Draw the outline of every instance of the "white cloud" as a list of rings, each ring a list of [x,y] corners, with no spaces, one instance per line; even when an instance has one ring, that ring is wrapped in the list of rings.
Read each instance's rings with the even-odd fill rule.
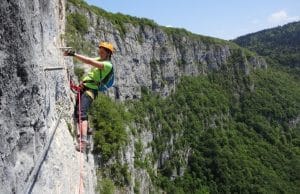
[[[289,16],[287,12],[285,10],[281,10],[272,14],[268,17],[268,22],[269,22],[275,25],[280,25],[294,21],[296,21],[300,19],[300,17],[298,16]]]

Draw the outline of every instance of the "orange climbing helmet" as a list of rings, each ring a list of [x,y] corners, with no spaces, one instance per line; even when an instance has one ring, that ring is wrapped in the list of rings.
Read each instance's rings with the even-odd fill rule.
[[[113,46],[112,43],[108,42],[100,42],[99,45],[99,49],[101,47],[105,48],[109,50],[113,53],[115,51]]]

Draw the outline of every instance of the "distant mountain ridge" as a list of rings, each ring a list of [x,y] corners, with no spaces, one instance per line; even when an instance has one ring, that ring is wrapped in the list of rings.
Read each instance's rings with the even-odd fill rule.
[[[300,21],[287,24],[286,25],[270,29],[264,30],[254,33],[239,37],[232,41],[239,45],[248,49],[254,51],[263,56],[267,56],[274,60],[274,62],[287,67],[300,68]]]

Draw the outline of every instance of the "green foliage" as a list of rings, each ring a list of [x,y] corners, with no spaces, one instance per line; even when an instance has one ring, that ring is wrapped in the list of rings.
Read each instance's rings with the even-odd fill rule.
[[[150,168],[153,162],[153,158],[152,155],[148,155],[147,157],[143,158],[143,150],[146,148],[144,148],[142,143],[140,139],[136,142],[135,143],[135,152],[134,150],[135,155],[134,160],[134,164],[135,168],[141,168],[145,169]]]
[[[141,140],[140,139],[135,143],[134,148],[135,146],[135,157],[137,158],[141,158],[143,149],[143,146]]]
[[[235,45],[227,41],[221,39],[205,36],[197,34],[190,32],[183,28],[175,28],[165,27],[161,26],[161,27],[168,35],[172,37],[174,42],[181,42],[183,36],[184,37],[188,37],[196,41],[198,40],[208,44],[220,44],[225,45],[223,44]]]
[[[255,115],[262,115],[266,121],[278,122],[278,124],[282,124],[284,126],[289,124],[287,123],[295,117],[295,116],[300,115],[300,96],[298,95],[300,92],[299,83],[295,82],[291,80],[289,75],[284,73],[270,70],[269,71],[255,72],[252,79],[256,80],[255,85],[255,92],[245,94],[244,106],[242,106],[242,111],[246,116]]]
[[[94,147],[93,154],[100,156],[100,160],[102,164],[105,164],[109,159],[113,157],[118,158],[119,154],[121,148],[126,145],[127,141],[127,136],[126,127],[131,119],[129,113],[125,111],[124,105],[117,103],[113,102],[110,98],[104,95],[100,94],[95,100],[92,105],[90,112],[91,118],[89,119],[91,126],[95,129],[94,138]],[[128,169],[128,165],[122,165],[116,161],[116,162],[105,166],[105,167],[99,166],[103,177],[108,178],[113,181],[116,186],[121,187],[130,183],[131,179]]]
[[[298,73],[300,72],[300,22],[295,22],[283,26],[271,29],[265,30],[252,34],[240,37],[233,41],[238,44],[251,50],[254,51],[263,56],[267,56],[269,57],[278,64],[297,69]]]
[[[74,67],[74,72],[78,79],[79,82],[83,77],[84,73],[85,73],[83,68],[79,67]]]
[[[87,8],[90,6],[84,1],[86,0],[68,0],[66,1],[72,3],[72,4],[77,6],[78,7],[83,8]]]
[[[89,5],[82,0],[68,0],[69,3],[71,3],[76,6],[86,10],[94,13],[109,20],[118,30],[123,37],[126,34],[127,30],[125,25],[126,23],[135,25],[136,26],[147,26],[153,28],[158,26],[154,21],[146,18],[140,18],[127,15],[119,13],[114,14],[106,11],[100,8],[95,6]]]
[[[105,178],[106,179],[102,179],[101,182],[98,183],[98,185],[99,185],[97,189],[100,192],[98,193],[105,194],[114,194],[115,192],[115,186],[113,182],[109,179]]]
[[[100,154],[102,162],[107,162],[112,156],[116,156],[120,148],[126,144],[127,140],[127,133],[125,129],[126,125],[130,119],[130,115],[125,110],[124,106],[121,104],[114,103],[110,98],[104,95],[100,94],[93,103],[90,112],[91,118],[89,119],[92,126],[95,130],[94,139],[94,154]]]
[[[75,30],[81,34],[85,34],[88,30],[88,21],[85,15],[83,15],[79,13],[71,13],[67,15],[67,23],[69,26],[69,28],[75,28],[70,30]]]
[[[67,19],[66,26],[65,34],[63,36],[64,39],[67,44],[67,46],[73,47],[73,49],[77,52],[79,52],[85,54],[91,54],[92,51],[95,47],[91,42],[85,41],[84,35],[88,32],[89,22],[88,23],[88,18],[84,15],[80,13],[76,12],[72,13],[68,13],[66,19]],[[67,4],[68,6],[70,2],[78,7],[87,9],[89,6],[85,1],[81,0],[68,0],[69,3]]]
[[[181,28],[174,28],[166,27],[158,25],[155,21],[145,18],[141,18],[123,14],[121,13],[111,13],[104,10],[98,7],[92,5],[88,5],[85,1],[81,0],[68,0],[68,2],[80,8],[94,13],[99,16],[103,17],[110,21],[120,33],[123,38],[128,30],[126,24],[131,24],[135,26],[139,26],[142,32],[147,28],[154,28],[161,29],[165,32],[170,36],[174,43],[180,44],[182,37],[186,37],[194,41],[202,41],[203,43],[217,45],[227,45],[232,48],[236,48],[240,46],[232,42],[226,41],[221,39],[195,34]],[[142,37],[137,37],[137,41],[142,44]],[[103,31],[105,29],[98,29]]]
[[[139,189],[140,191],[140,182],[137,180],[135,180],[134,191],[135,194],[140,194]]]
[[[131,181],[131,177],[128,171],[128,164],[122,165],[118,162],[115,163],[110,165],[109,166],[102,169],[103,173],[103,174],[105,177],[109,177],[112,179],[116,186],[123,187],[121,186],[129,185]]]
[[[140,18],[127,15],[119,13],[114,14],[109,12],[107,12],[104,10],[95,6],[90,6],[89,11],[91,11],[98,15],[99,16],[101,16],[107,19],[112,22],[121,34],[126,34],[126,28],[125,24],[132,24],[135,26],[148,26],[153,28],[159,26],[152,20],[147,19],[145,18]]]
[[[134,119],[142,128],[146,127],[152,130],[155,138],[153,143],[154,157],[156,161],[164,151],[169,150],[170,156],[159,170],[158,176],[150,175],[155,183],[169,193],[236,193],[298,193],[300,188],[298,173],[291,173],[295,169],[299,169],[299,158],[300,154],[299,143],[300,138],[299,125],[291,126],[291,122],[300,116],[300,85],[287,74],[271,69],[266,71],[260,70],[254,72],[250,76],[246,76],[240,71],[230,67],[231,63],[236,63],[248,56],[239,55],[237,51],[229,61],[228,68],[211,74],[207,77],[183,77],[175,93],[164,99],[143,88],[143,97],[140,102],[134,102],[132,108]],[[176,177],[181,167],[186,167],[185,175]],[[175,136],[179,137],[173,141],[173,151],[170,151],[170,139]],[[187,164],[183,159],[188,150],[190,150]],[[145,118],[149,118],[148,122]]]
[[[85,41],[84,37],[83,39],[84,34],[88,31],[88,22],[87,18],[83,15],[79,13],[71,13],[67,15],[66,32],[64,36],[63,37],[65,40],[68,46],[72,47],[76,52],[81,52],[85,54],[90,54],[94,46],[89,42]]]

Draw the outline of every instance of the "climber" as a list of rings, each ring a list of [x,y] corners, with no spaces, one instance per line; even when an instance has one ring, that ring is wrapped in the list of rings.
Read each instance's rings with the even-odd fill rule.
[[[114,51],[114,48],[112,44],[108,42],[99,42],[99,48],[98,53],[100,57],[94,58],[90,58],[76,53],[72,50],[68,50],[64,52],[64,56],[72,56],[84,63],[94,66],[82,80],[82,83],[79,85],[80,89],[80,97],[81,105],[80,109],[81,121],[81,127],[77,119],[78,126],[80,130],[79,131],[81,139],[78,140],[78,144],[75,150],[83,152],[86,150],[87,143],[88,123],[88,111],[90,106],[92,102],[98,94],[98,89],[101,82],[104,78],[108,76],[112,70],[113,66],[111,62],[111,57]],[[79,118],[78,107],[78,99],[75,108],[75,118]]]

